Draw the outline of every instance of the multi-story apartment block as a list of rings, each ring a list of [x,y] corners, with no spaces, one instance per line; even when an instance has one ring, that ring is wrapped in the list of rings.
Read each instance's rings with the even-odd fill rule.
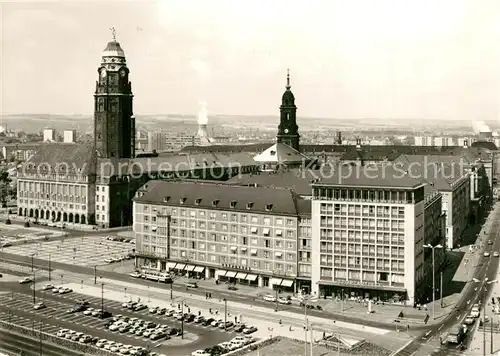
[[[40,147],[42,143],[25,143],[21,144],[5,144],[2,148],[2,155],[5,160],[10,160],[23,161],[23,162],[31,158],[37,151]]]
[[[317,181],[313,184],[312,219],[312,291],[319,295],[346,295],[414,302],[417,289],[424,277],[424,222],[425,200],[424,184],[420,181],[386,166],[387,167],[341,167],[334,177]]]
[[[134,199],[134,229],[136,240],[137,265],[155,266],[161,270],[167,270],[179,273],[199,274],[202,278],[213,278],[263,287],[286,289],[295,289],[298,276],[297,264],[298,251],[307,251],[307,246],[297,247],[297,234],[300,229],[302,239],[307,241],[308,229],[306,220],[300,223],[300,199],[292,190],[261,187],[248,187],[200,182],[179,182],[154,181],[148,183],[141,188]]]

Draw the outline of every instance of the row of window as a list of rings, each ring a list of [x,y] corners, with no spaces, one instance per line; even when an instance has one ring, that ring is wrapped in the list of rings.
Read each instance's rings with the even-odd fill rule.
[[[337,227],[355,229],[383,229],[404,230],[405,222],[403,219],[393,219],[357,218],[346,218],[326,216],[322,215],[320,218],[320,227]]]
[[[151,214],[161,213],[163,215],[171,215],[171,223],[175,224],[178,217],[187,217],[201,219],[217,220],[266,225],[288,226],[293,227],[296,225],[296,219],[271,216],[269,215],[254,215],[231,213],[220,211],[197,209],[182,209],[166,207],[157,208],[138,204],[136,207],[136,213]],[[143,215],[144,221],[148,221],[149,217],[145,215]]]
[[[385,243],[400,244],[404,244],[405,240],[405,236],[404,234],[392,232],[392,233],[385,232],[363,231],[344,230],[336,229],[335,230],[322,228],[320,231],[320,240],[333,241],[334,238],[337,241],[343,241],[348,240],[355,241],[372,242]]]
[[[68,209],[82,210],[86,210],[86,205],[71,204],[60,202],[38,201],[39,200],[18,199],[19,204],[22,204],[30,206],[35,206],[41,209],[53,207],[58,207]]]
[[[320,271],[321,278],[324,279],[331,278],[341,280],[363,281],[368,282],[390,282],[394,284],[404,284],[404,274],[396,273],[388,274],[390,273],[381,272],[363,271],[363,272],[355,270],[337,269],[334,270],[330,268],[321,268]]]
[[[368,216],[387,217],[400,218],[404,218],[405,214],[405,207],[383,206],[352,204],[343,204],[321,203],[320,208],[320,213],[323,214],[348,215],[361,216],[359,215]]]
[[[48,183],[43,182],[23,181],[18,182],[18,189],[20,193],[25,191],[32,192],[37,192],[47,194],[57,194],[79,196],[87,196],[87,186],[85,185],[64,184]]]
[[[399,271],[405,271],[404,263],[404,259],[394,260],[396,259],[383,259],[352,257],[349,258],[336,256],[333,259],[332,256],[326,255],[321,255],[320,260],[320,265],[323,266],[346,267],[370,269],[389,269]]]

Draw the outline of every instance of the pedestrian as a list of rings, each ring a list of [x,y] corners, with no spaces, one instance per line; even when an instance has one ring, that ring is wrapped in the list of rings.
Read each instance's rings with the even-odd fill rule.
[[[290,333],[292,330],[292,326],[290,324],[289,329]]]
[[[190,308],[188,306],[188,310],[187,308],[188,311],[188,314],[190,314]]]
[[[326,339],[326,334],[323,330],[323,339]]]
[[[212,310],[213,309],[209,308],[209,313],[212,314]]]
[[[179,310],[180,309],[181,309],[180,303],[177,304]]]
[[[235,316],[234,319],[235,320],[235,324],[237,324],[237,316]]]
[[[201,311],[198,311],[198,316],[201,316]]]

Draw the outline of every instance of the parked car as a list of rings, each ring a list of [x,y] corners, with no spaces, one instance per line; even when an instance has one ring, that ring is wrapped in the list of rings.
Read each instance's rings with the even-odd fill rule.
[[[147,305],[143,304],[138,304],[132,309],[135,311],[140,311],[146,309],[147,309]]]
[[[499,257],[500,256],[499,252],[494,251],[496,252],[493,253],[493,257]]]
[[[49,284],[44,284],[42,288],[44,290],[51,290],[55,287],[53,285]]]
[[[200,315],[201,316],[197,316],[194,318],[194,322],[197,323],[203,323],[205,319],[204,317]]]
[[[188,288],[198,288],[198,286],[196,282],[189,282],[184,285]]]
[[[485,257],[489,257],[490,255],[490,253],[488,252],[484,252],[483,255]]]
[[[233,331],[237,332],[240,333],[238,332],[243,332],[243,330],[247,327],[243,324],[237,324],[233,329]]]
[[[73,292],[74,291],[70,288],[66,287],[59,289],[59,292],[57,293],[61,294],[65,294]]]
[[[210,326],[215,319],[213,318],[209,318],[204,321],[202,323],[203,326]]]
[[[257,328],[253,326],[250,326],[243,330],[243,333],[246,334],[251,334],[257,331]]]
[[[33,280],[29,277],[25,277],[19,280],[20,285],[21,284],[25,284],[33,282],[31,281]]]
[[[290,305],[291,304],[291,300],[290,300],[286,298],[281,297],[279,298],[278,299],[278,303],[286,305]]]
[[[492,240],[488,240],[487,244],[488,242],[488,245],[493,245],[493,241]]]
[[[42,302],[38,302],[40,303],[36,303],[33,307],[34,310],[38,310],[41,309],[46,308],[46,305]]]
[[[141,277],[141,273],[137,271],[130,273],[129,276],[135,278],[139,278]]]
[[[263,297],[264,301],[272,302],[276,302],[276,298],[274,296],[270,295],[266,295]]]

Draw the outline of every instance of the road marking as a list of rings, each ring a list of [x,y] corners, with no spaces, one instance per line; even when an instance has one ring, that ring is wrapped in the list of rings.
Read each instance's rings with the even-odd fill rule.
[[[444,324],[441,324],[438,329],[439,332],[444,326]]]
[[[425,335],[425,337],[427,337],[431,334],[432,330],[429,330]]]

